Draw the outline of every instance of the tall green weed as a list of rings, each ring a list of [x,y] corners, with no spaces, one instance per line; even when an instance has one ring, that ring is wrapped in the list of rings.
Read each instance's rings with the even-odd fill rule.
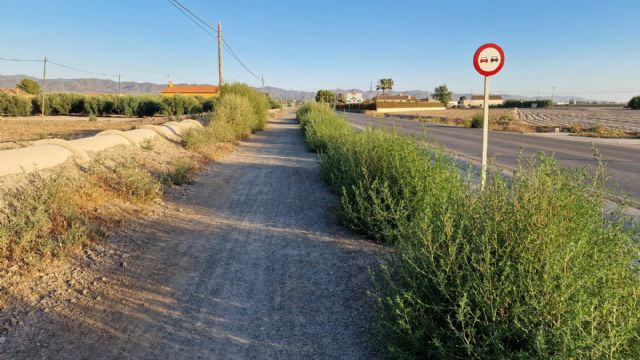
[[[636,228],[625,226],[626,219],[620,215],[613,220],[603,214],[604,174],[601,170],[592,178],[585,169],[563,169],[553,158],[543,154],[523,161],[511,180],[493,173],[486,188],[479,192],[447,155],[439,148],[419,142],[414,138],[377,130],[354,131],[329,108],[307,104],[297,111],[309,146],[320,152],[321,172],[341,197],[341,212],[344,223],[351,228],[394,246],[397,255],[386,266],[376,291],[378,311],[389,356],[393,358],[482,359],[496,358],[627,359],[640,358],[640,280],[638,267],[631,264],[640,256]]]

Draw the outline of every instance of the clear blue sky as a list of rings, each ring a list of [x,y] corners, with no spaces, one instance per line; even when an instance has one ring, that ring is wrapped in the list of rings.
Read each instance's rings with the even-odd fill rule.
[[[444,82],[456,92],[481,91],[482,79],[473,69],[471,58],[476,48],[486,42],[496,42],[505,49],[506,67],[491,81],[496,92],[526,95],[549,95],[554,85],[559,95],[574,95],[598,99],[625,100],[640,93],[640,0],[468,1],[310,1],[180,0],[183,4],[211,23],[222,20],[224,37],[251,70],[265,77],[267,85],[300,90],[315,90],[321,88],[368,88],[370,82],[383,77],[393,77],[396,90],[431,89]],[[163,83],[168,79],[199,83],[217,83],[215,41],[164,0],[115,0],[103,1],[69,0],[2,0],[2,19],[0,31],[3,35],[0,57],[39,58],[46,56],[61,63],[101,73],[116,73]],[[260,85],[228,54],[224,55],[226,79]],[[15,63],[0,61],[0,74],[24,74],[41,76],[41,65],[37,63]],[[50,66],[48,70],[51,78],[91,77],[85,74]]]

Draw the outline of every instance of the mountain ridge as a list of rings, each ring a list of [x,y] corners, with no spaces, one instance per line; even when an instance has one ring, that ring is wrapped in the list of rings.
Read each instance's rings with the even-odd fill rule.
[[[118,82],[113,80],[93,78],[76,78],[72,79],[56,78],[47,80],[47,92],[68,92],[114,94],[118,94]],[[264,92],[277,99],[307,101],[315,99],[315,92],[283,89],[269,86],[255,88],[258,90]],[[119,91],[123,94],[159,94],[166,85],[149,82],[121,81]],[[31,79],[41,83],[42,79],[26,75],[0,75],[0,88],[14,88],[19,81],[25,78]],[[419,90],[408,90],[406,91],[391,91],[390,94],[400,94],[411,95],[421,98],[429,98],[434,92]],[[379,93],[356,89],[330,89],[335,92],[344,93],[354,90],[362,93],[365,99],[375,96]],[[587,102],[596,100],[587,99],[577,96],[555,96],[555,101],[565,101],[574,100]],[[500,94],[504,99],[514,99],[533,100],[537,98],[518,95]],[[460,96],[469,96],[469,93],[454,93],[453,99],[457,100]]]

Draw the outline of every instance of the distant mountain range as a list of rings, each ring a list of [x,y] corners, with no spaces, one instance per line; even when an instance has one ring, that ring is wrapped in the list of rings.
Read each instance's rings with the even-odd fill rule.
[[[81,78],[79,79],[47,79],[47,92],[68,92],[91,93],[118,93],[118,82],[113,80],[90,78]],[[305,101],[315,99],[315,92],[288,90],[269,86],[262,88],[257,88],[257,90],[267,93],[273,98],[290,100]],[[148,82],[138,83],[140,82],[123,81],[120,85],[122,94],[147,94],[152,93],[159,94],[166,84],[159,84]],[[0,88],[15,88],[16,84],[22,79],[27,78],[40,82],[40,79],[24,75],[0,75]],[[389,94],[400,94],[411,95],[421,98],[427,98],[431,96],[432,92],[417,90],[412,90],[408,91],[393,91]],[[357,89],[330,89],[339,93],[345,93],[354,90],[362,92],[364,98],[369,98],[377,95],[377,92],[364,91]],[[561,101],[568,101],[572,99],[579,101],[594,101],[576,96],[556,96],[554,100]],[[508,99],[516,99],[531,100],[536,99],[536,97],[502,94],[503,98]],[[469,97],[468,93],[453,94],[455,101],[461,96]]]

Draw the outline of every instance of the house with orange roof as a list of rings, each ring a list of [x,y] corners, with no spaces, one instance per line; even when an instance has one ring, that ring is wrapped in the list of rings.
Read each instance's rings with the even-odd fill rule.
[[[174,85],[172,81],[170,81],[167,87],[161,91],[162,96],[171,96],[179,94],[186,95],[198,96],[207,97],[215,97],[219,96],[220,92],[220,88],[218,86],[210,85]]]

